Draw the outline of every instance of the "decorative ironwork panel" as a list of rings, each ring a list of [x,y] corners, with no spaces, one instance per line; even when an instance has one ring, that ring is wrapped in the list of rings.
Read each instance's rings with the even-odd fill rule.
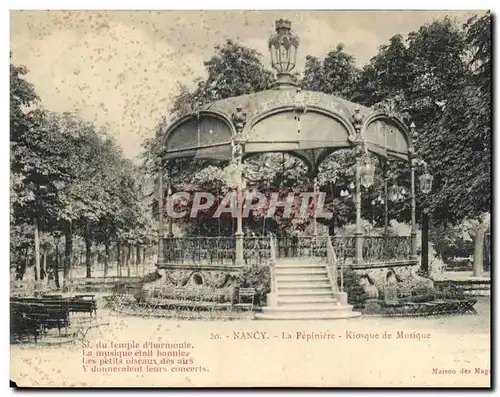
[[[355,254],[355,236],[343,236],[341,237],[330,237],[330,239],[338,261],[345,262],[347,258],[354,258]]]
[[[365,236],[363,239],[363,258],[365,262],[401,261],[410,259],[411,251],[411,236]]]
[[[183,237],[179,238],[163,238],[163,256],[162,260],[163,264],[210,265],[230,265],[234,264],[235,256],[235,241],[234,237]]]
[[[163,256],[160,260],[163,265],[177,265],[196,266],[200,265],[225,266],[234,265],[236,246],[234,237],[183,237],[179,238],[163,238]],[[306,259],[318,262],[326,261],[328,239],[329,237],[338,261],[345,263],[355,256],[355,240],[354,236],[331,237],[323,236],[319,237],[311,236],[301,237],[281,237],[275,238],[276,259]],[[365,262],[372,263],[409,260],[411,252],[411,237],[387,236],[364,236],[363,241],[363,257]],[[244,247],[244,265],[268,265],[271,260],[271,249],[269,237],[245,237],[243,241]]]
[[[244,261],[245,265],[266,265],[270,262],[271,258],[271,254],[270,237],[244,237]]]

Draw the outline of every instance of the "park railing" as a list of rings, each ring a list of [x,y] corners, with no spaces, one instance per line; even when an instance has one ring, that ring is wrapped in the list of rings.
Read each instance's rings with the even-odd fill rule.
[[[272,234],[269,238],[270,246],[270,263],[269,261],[271,284],[271,293],[276,293],[277,291],[276,270],[276,245],[275,238]]]
[[[160,259],[160,264],[165,265],[187,265],[230,266],[235,264],[236,242],[235,237],[175,237],[162,239],[162,243],[163,255]],[[243,256],[245,265],[266,265],[270,260],[270,241],[269,237],[244,237],[243,242]]]
[[[189,265],[230,266],[235,264],[236,250],[236,237],[175,237],[162,239],[162,249],[163,255],[159,261],[161,265]],[[356,236],[340,236],[336,237],[320,236],[302,236],[300,237],[273,237],[276,259],[306,258],[317,258],[314,260],[327,260],[329,243],[331,245],[336,257],[337,263],[347,263],[355,257]],[[362,262],[367,263],[389,263],[410,260],[411,248],[411,238],[407,236],[362,236]],[[244,265],[267,265],[271,260],[271,241],[269,237],[243,237],[243,253]]]
[[[234,237],[174,237],[172,238],[162,238],[162,245],[163,254],[159,260],[160,264],[167,265],[234,265],[236,246]]]
[[[338,262],[334,248],[331,239],[327,239],[327,272],[331,287],[332,287],[333,293],[338,293],[337,270]],[[342,268],[341,271],[341,278],[342,276],[341,288],[343,288],[343,283]]]
[[[270,237],[244,237],[243,245],[244,251],[243,250],[244,265],[263,265],[268,264],[271,260],[271,242]]]
[[[367,263],[404,261],[410,260],[411,252],[411,236],[363,236],[363,261]]]
[[[318,257],[323,258],[327,258],[328,239],[330,241],[338,259],[343,261],[347,258],[353,258],[355,251],[355,240],[354,236],[342,236],[338,237],[318,236],[303,236],[299,237],[277,237],[277,258],[284,258]]]

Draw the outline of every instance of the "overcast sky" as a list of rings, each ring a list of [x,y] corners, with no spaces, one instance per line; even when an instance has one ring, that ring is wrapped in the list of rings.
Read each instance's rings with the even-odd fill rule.
[[[358,65],[364,65],[390,37],[398,33],[405,35],[419,28],[422,24],[447,15],[464,20],[472,11],[313,11],[309,12],[299,11],[101,11],[70,12],[50,11],[13,11],[11,15],[11,49],[14,63],[26,65],[30,71],[26,78],[33,83],[46,108],[56,111],[79,111],[83,117],[100,125],[107,125],[122,146],[126,156],[133,158],[140,152],[143,138],[154,134],[154,127],[161,117],[167,113],[172,97],[177,93],[177,83],[191,84],[194,78],[204,76],[203,61],[212,56],[214,46],[229,38],[262,52],[264,64],[269,65],[267,39],[274,30],[274,20],[284,17],[292,20],[292,29],[300,38],[298,70],[302,70],[305,55],[314,55],[322,58],[340,42],[344,43],[346,51],[356,57]]]

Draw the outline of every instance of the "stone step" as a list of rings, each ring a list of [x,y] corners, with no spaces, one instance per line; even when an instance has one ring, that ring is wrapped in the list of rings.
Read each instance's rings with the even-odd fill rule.
[[[298,269],[296,268],[305,269],[313,269],[317,268],[319,269],[323,269],[325,268],[325,264],[316,264],[310,263],[312,264],[277,264],[275,265],[275,269]]]
[[[302,275],[291,275],[293,276],[285,275],[280,275],[276,277],[277,284],[291,284],[295,283],[299,284],[304,283],[309,283],[322,282],[329,283],[329,279],[327,275],[310,275],[304,274],[306,275],[300,274]]]
[[[291,290],[295,291],[300,290],[310,290],[327,289],[331,292],[331,286],[328,282],[324,281],[314,283],[307,281],[309,282],[289,283],[277,283],[278,291],[287,291]]]
[[[348,309],[352,310],[352,305],[343,305],[337,301],[330,302],[309,304],[304,304],[290,305],[271,307],[262,307],[262,312],[266,313],[279,312],[289,312],[314,311],[324,311],[333,310]]]
[[[285,290],[281,290],[283,291],[278,290],[278,297],[319,297],[324,296],[333,297],[333,292],[331,288],[327,291],[320,291],[304,289],[287,289]]]
[[[288,269],[276,269],[275,272],[276,276],[287,275],[326,275],[327,277],[327,272],[326,268],[309,269],[305,268],[305,269],[300,268],[296,267],[298,268]]]
[[[284,298],[278,296],[277,303],[278,307],[291,305],[296,306],[304,305],[321,304],[325,304],[336,305],[338,301],[331,297],[309,297],[305,296],[293,297],[288,297]]]
[[[357,312],[353,312],[351,308],[346,306],[347,307],[338,308],[330,310],[324,310],[312,311],[308,310],[302,311],[292,311],[284,310],[278,311],[257,313],[255,318],[261,320],[321,320],[340,319],[360,317],[361,313]]]
[[[278,297],[286,297],[311,296],[333,296],[333,292],[331,287],[323,287],[316,289],[310,289],[312,288],[306,289],[301,288],[289,289],[282,289],[278,287],[277,294]]]

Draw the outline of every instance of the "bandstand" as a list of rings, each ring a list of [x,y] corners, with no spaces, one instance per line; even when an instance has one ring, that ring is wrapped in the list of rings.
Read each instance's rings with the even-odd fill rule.
[[[379,107],[368,108],[325,93],[301,90],[291,72],[294,68],[299,40],[291,31],[291,22],[279,19],[276,23],[276,32],[269,40],[272,66],[277,72],[276,80],[269,89],[251,94],[214,101],[179,119],[166,128],[163,135],[164,155],[160,164],[159,205],[160,221],[159,253],[157,267],[164,270],[167,282],[176,287],[191,284],[215,288],[227,288],[238,284],[238,275],[251,263],[270,268],[270,283],[266,305],[258,317],[270,319],[348,318],[359,315],[349,306],[343,283],[343,266],[348,266],[356,272],[367,275],[376,285],[382,285],[392,271],[401,278],[414,277],[417,264],[417,229],[415,209],[416,170],[423,164],[425,172],[420,177],[421,190],[430,191],[432,180],[422,161],[416,159],[412,139],[415,134],[415,125],[408,126],[394,114]],[[286,153],[300,159],[306,164],[311,181],[316,181],[320,164],[330,153],[341,149],[353,149],[357,154],[354,201],[356,205],[356,231],[352,237],[308,236],[294,240],[272,236],[246,238],[243,232],[243,198],[245,184],[242,165],[249,156],[272,152]],[[172,234],[172,219],[165,217],[165,194],[169,182],[165,175],[170,161],[181,158],[227,160],[231,162],[228,171],[237,196],[236,231],[233,237],[177,237]],[[409,199],[411,206],[411,233],[407,236],[367,236],[362,228],[362,214],[361,201],[363,190],[373,184],[375,163],[370,160],[374,154],[385,169],[390,158],[406,160],[411,177]],[[387,178],[384,172],[385,203],[388,195]]]

